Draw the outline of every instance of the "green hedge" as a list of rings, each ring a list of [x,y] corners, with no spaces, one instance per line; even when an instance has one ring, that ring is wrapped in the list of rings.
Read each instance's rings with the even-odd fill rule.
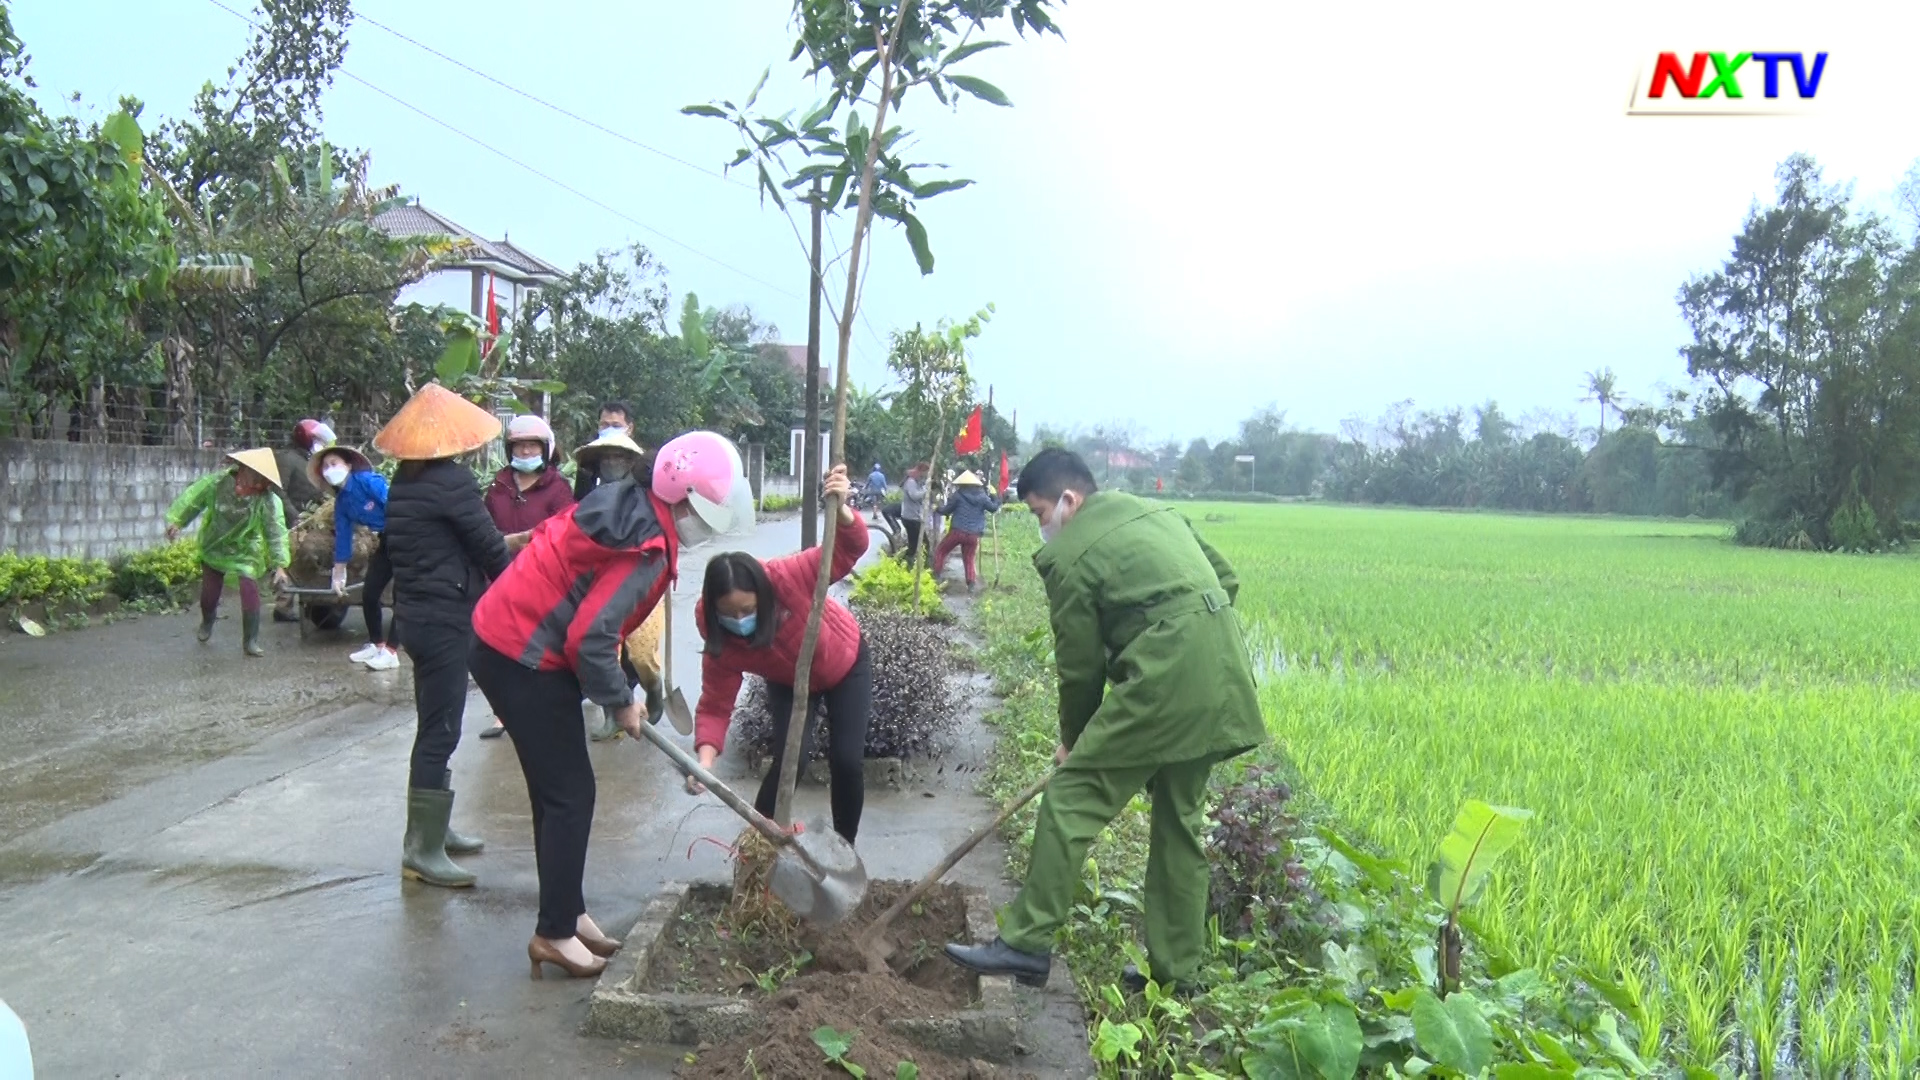
[[[177,588],[198,578],[200,569],[197,543],[187,540],[121,557],[110,562],[105,560],[0,554],[0,603],[8,606],[35,603],[57,606],[93,604],[111,593],[124,601],[170,597]]]

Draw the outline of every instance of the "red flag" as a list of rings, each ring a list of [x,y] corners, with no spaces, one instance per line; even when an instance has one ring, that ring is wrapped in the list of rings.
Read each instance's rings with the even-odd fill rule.
[[[976,406],[970,415],[964,428],[953,444],[955,452],[962,455],[977,453],[982,447],[982,407]]]
[[[1164,491],[1163,479],[1160,476],[1156,476],[1156,492],[1160,493]]]
[[[1003,450],[1000,456],[999,490],[1003,492],[1008,489],[1010,482],[1010,474],[1007,453]]]
[[[494,277],[489,273],[486,309],[486,320],[488,333],[492,336],[482,345],[482,356],[487,355],[500,334],[501,326],[494,287]]]

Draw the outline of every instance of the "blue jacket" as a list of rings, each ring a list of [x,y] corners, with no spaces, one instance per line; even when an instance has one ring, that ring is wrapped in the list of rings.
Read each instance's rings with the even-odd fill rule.
[[[364,526],[376,534],[384,532],[386,525],[386,509],[388,498],[388,481],[379,474],[370,470],[352,472],[344,485],[335,494],[334,559],[335,565],[345,565],[352,557],[354,525]]]
[[[940,511],[941,515],[949,517],[951,530],[979,536],[986,532],[986,514],[999,510],[1001,502],[979,487],[965,486],[956,488]]]

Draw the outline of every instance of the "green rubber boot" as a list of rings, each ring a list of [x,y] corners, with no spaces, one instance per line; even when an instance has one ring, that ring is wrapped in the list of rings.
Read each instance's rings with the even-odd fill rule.
[[[451,861],[446,852],[446,843],[453,796],[451,791],[413,788],[409,790],[407,828],[403,845],[402,876],[406,878],[446,888],[473,887],[476,877]]]
[[[197,641],[204,644],[209,642],[213,634],[217,613],[203,612],[203,617],[196,633]]]
[[[445,850],[450,854],[475,854],[484,850],[484,840],[476,836],[471,836],[457,832],[449,823],[446,833]],[[451,774],[447,776],[449,787],[447,793],[451,799],[453,793],[450,788]]]
[[[259,642],[261,623],[261,612],[242,612],[243,640],[243,650],[245,655],[252,658],[264,657],[265,653]]]
[[[664,686],[663,681],[657,680],[646,688],[645,695],[645,706],[649,724],[657,725],[666,712]]]

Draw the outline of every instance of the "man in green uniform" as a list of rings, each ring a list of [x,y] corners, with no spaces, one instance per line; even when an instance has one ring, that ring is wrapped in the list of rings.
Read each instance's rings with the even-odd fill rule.
[[[1054,934],[1067,922],[1091,841],[1144,789],[1151,798],[1150,846],[1144,897],[1147,952],[1153,978],[1164,986],[1190,983],[1205,957],[1208,868],[1198,829],[1212,765],[1258,746],[1265,738],[1248,651],[1232,604],[1239,584],[1232,568],[1177,511],[1121,492],[1101,492],[1079,456],[1054,447],[1037,454],[1022,470],[1016,492],[1040,521],[1044,544],[1033,560],[1047,590],[1058,674],[1061,741],[1055,772],[1039,810],[1027,879],[1015,901],[1002,913],[1000,937],[983,946],[948,944],[946,953],[963,967],[1040,986],[1048,978]],[[1145,975],[1128,968],[1128,983],[1144,987]]]

